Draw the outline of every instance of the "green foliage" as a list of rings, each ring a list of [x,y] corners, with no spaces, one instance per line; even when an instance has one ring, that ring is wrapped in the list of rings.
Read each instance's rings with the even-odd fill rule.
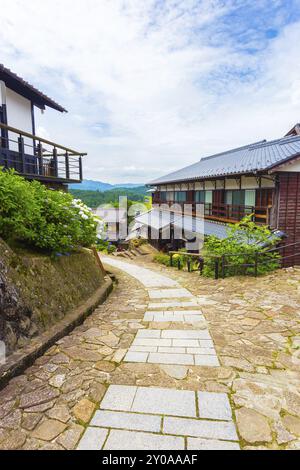
[[[52,252],[59,252],[64,253],[82,246],[88,247],[95,242],[97,235],[97,226],[99,221],[81,201],[73,199],[71,195],[62,191],[54,191],[48,189],[37,181],[29,182],[12,171],[3,172],[0,168],[0,236],[6,240],[20,241],[30,246]]]
[[[254,274],[255,270],[254,265],[257,256],[258,264],[257,274],[263,274],[274,270],[279,267],[280,256],[276,251],[268,252],[268,250],[276,245],[278,239],[274,237],[267,226],[257,225],[251,221],[251,216],[247,216],[243,220],[236,224],[230,226],[228,230],[228,235],[226,239],[220,239],[214,236],[210,236],[205,240],[204,247],[202,254],[205,260],[203,275],[209,277],[215,276],[215,261],[216,257],[220,259],[225,255],[225,264],[230,264],[230,267],[226,267],[225,272],[225,276]],[[221,261],[219,267],[219,275],[221,275]],[[267,243],[267,247],[262,246]],[[250,266],[242,266],[246,264]]]
[[[178,253],[173,254],[172,259],[172,267],[179,269],[178,268],[178,261],[179,263],[180,269],[187,268],[187,263],[189,259],[190,263],[191,270],[197,270],[199,267],[199,263],[197,259],[196,260],[194,256],[188,256],[187,251],[187,250],[183,248],[184,249],[180,249]],[[153,260],[158,263],[163,264],[166,266],[171,266],[170,261],[170,254],[160,253],[153,257]]]
[[[143,245],[148,243],[148,241],[146,239],[142,238],[135,238],[131,240],[130,239],[129,247],[132,249],[137,248]]]
[[[157,253],[159,254],[154,255],[153,260],[158,263],[162,264],[166,266],[170,266],[170,256],[166,254],[162,253]]]
[[[116,246],[114,245],[110,242],[106,240],[99,239],[98,241],[97,239],[97,243],[96,245],[98,250],[104,253],[109,254],[114,253],[116,250]]]
[[[109,203],[117,207],[119,203],[119,196],[126,196],[129,200],[137,202],[144,202],[146,194],[146,191],[144,186],[140,187],[132,188],[118,188],[106,191],[88,191],[77,189],[71,189],[70,192],[74,197],[79,198],[86,204],[90,207],[95,208],[99,207],[100,205]]]

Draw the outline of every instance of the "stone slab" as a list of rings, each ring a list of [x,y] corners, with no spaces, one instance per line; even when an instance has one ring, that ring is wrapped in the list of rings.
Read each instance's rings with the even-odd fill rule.
[[[227,394],[223,393],[205,392],[197,392],[198,400],[198,404],[199,414],[200,418],[204,418],[224,420],[232,420],[232,412],[231,408]]]
[[[125,431],[117,430],[112,430],[110,433],[103,450],[184,450],[184,441],[183,437],[167,436],[142,432]]]
[[[218,360],[217,356],[207,355],[196,355],[194,356],[195,360],[195,365],[202,366],[220,366],[219,360]]]
[[[172,342],[171,343],[171,339],[159,338],[135,338],[132,344],[132,346],[171,346]]]
[[[188,290],[184,288],[173,289],[169,288],[171,289],[149,289],[148,292],[150,299],[159,299],[166,298],[164,299],[181,298],[186,298],[193,297],[193,296]]]
[[[188,301],[169,301],[169,300],[157,302],[151,302],[148,304],[148,308],[151,309],[163,309],[177,307],[182,308],[186,307],[190,307],[192,308],[198,305],[198,303],[196,299],[192,299]]]
[[[211,339],[210,335],[208,331],[209,330],[203,329],[205,330],[162,330],[161,334],[161,338],[172,339]]]
[[[150,353],[144,352],[138,352],[129,350],[124,359],[125,362],[147,362],[147,361],[149,354]],[[154,354],[156,353],[152,353],[150,354]]]
[[[169,364],[190,365],[194,365],[194,356],[189,354],[180,354],[160,353],[149,353],[148,360],[149,363],[165,364]]]
[[[100,409],[106,409],[124,411],[130,411],[137,389],[137,386],[115,385],[110,385],[100,405]]]
[[[90,424],[92,426],[133,430],[155,432],[160,432],[162,418],[159,416],[155,416],[146,414],[142,414],[123,412],[100,410],[95,413],[95,414]]]
[[[178,390],[156,387],[138,387],[138,388],[131,410],[136,412],[178,416],[184,416],[195,417],[196,415],[195,393],[191,391]]]
[[[192,438],[188,438],[187,441],[187,449],[190,450],[240,450],[240,448],[239,444],[235,442],[216,440],[212,439]]]
[[[163,433],[183,436],[200,437],[209,439],[238,440],[236,430],[233,422],[223,421],[212,421],[191,419],[170,417],[165,417],[163,424]]]
[[[101,450],[102,448],[108,433],[108,429],[98,428],[88,427],[78,445],[77,450]]]

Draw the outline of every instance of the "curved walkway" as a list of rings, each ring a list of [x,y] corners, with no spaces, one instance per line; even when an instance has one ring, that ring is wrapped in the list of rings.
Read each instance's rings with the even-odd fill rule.
[[[206,392],[157,387],[115,384],[109,386],[99,407],[90,423],[79,444],[78,449],[159,449],[163,450],[174,449],[239,449],[238,438],[228,397],[225,393]],[[144,316],[144,322],[151,322],[158,327],[139,329],[123,360],[128,363],[165,365],[179,378],[185,376],[186,366],[195,366],[220,367],[215,348],[197,298],[192,295],[189,290],[181,287],[176,281],[145,268],[108,257],[102,257],[102,262],[124,271],[138,280],[146,287],[150,301]],[[159,327],[165,322],[173,326],[169,329]]]

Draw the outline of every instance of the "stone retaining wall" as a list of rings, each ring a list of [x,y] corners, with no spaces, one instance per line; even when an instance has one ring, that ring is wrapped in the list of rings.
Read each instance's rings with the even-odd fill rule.
[[[6,349],[6,354],[10,354],[14,351],[29,344],[32,338],[41,334],[63,319],[67,312],[71,311],[90,298],[104,282],[104,275],[101,271],[92,251],[85,249],[73,254],[52,259],[48,256],[23,251],[17,253],[10,248],[0,238],[0,341],[4,341]]]

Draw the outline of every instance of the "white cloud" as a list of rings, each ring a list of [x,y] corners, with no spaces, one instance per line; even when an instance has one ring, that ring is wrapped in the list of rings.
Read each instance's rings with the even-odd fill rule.
[[[44,116],[37,116],[38,124],[48,138],[89,153],[84,162],[84,177],[113,182],[136,182],[147,181],[189,163],[199,160],[201,156],[266,137],[271,138],[280,136],[299,119],[299,87],[300,73],[297,48],[300,38],[300,23],[291,23],[284,27],[282,9],[274,17],[274,23],[279,32],[278,36],[259,48],[255,54],[249,54],[245,49],[261,43],[258,31],[254,26],[230,18],[230,13],[240,11],[241,1],[201,0],[158,0],[84,0],[42,0],[1,0],[0,51],[4,63],[29,81],[36,85],[67,108],[70,114],[63,115],[48,109]],[[230,26],[243,35],[243,42],[238,45],[239,38],[229,35]]]

